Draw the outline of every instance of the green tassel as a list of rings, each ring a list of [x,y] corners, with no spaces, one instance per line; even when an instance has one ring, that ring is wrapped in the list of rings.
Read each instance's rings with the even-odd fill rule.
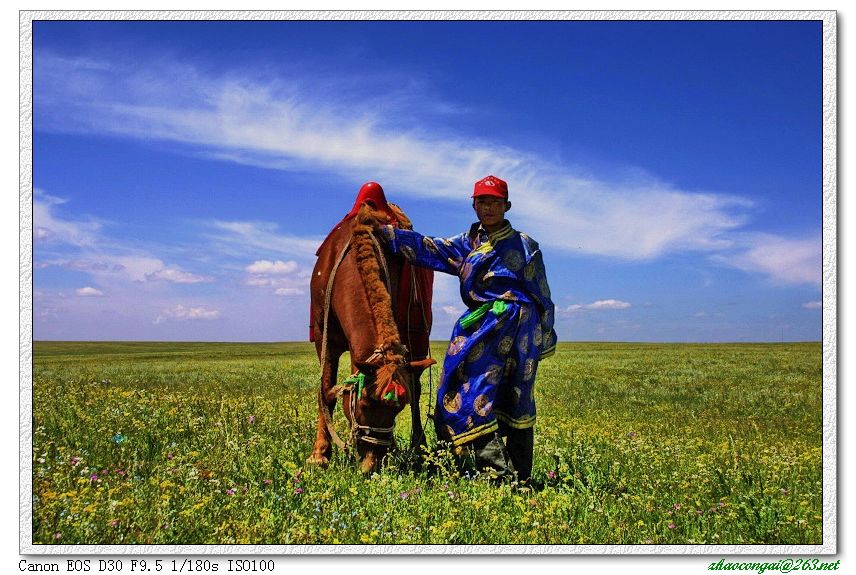
[[[460,320],[460,324],[462,328],[468,328],[484,317],[492,304],[490,301],[471,311]]]
[[[471,311],[460,320],[461,327],[467,329],[480,320],[490,311],[497,317],[506,312],[508,308],[508,304],[503,300],[494,300],[496,301],[486,303]]]
[[[359,373],[353,375],[342,382],[344,384],[352,384],[350,385],[356,384],[357,388],[356,393],[358,398],[362,397],[362,391],[364,386],[365,380],[365,374],[357,372]]]

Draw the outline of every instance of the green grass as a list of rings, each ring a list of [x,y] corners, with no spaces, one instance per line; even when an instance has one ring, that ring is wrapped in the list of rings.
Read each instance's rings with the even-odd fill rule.
[[[365,479],[339,450],[326,471],[304,466],[314,438],[319,370],[313,346],[306,344],[35,342],[33,373],[33,542],[48,544],[325,544],[329,543],[580,544],[822,544],[822,353],[821,344],[560,344],[556,356],[540,364],[537,381],[538,416],[534,476],[548,486],[530,494],[459,476],[442,454],[432,455],[434,474],[420,473],[402,465],[403,456],[393,457],[381,472]],[[406,447],[410,417],[404,411],[398,421],[399,444]],[[423,406],[427,405],[428,374],[423,375]],[[436,344],[432,355],[442,359],[444,345]],[[344,431],[344,418],[337,408],[338,429]]]

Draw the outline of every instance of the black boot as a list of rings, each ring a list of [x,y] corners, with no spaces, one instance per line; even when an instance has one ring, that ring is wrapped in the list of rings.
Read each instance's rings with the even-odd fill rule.
[[[534,428],[530,427],[531,428],[521,429],[508,428],[506,438],[507,452],[517,473],[517,480],[521,482],[526,482],[530,480],[533,463]]]
[[[489,474],[491,478],[499,482],[508,481],[514,481],[516,477],[515,466],[503,441],[497,433],[494,433],[474,440],[470,446],[470,451],[474,466],[476,471]]]

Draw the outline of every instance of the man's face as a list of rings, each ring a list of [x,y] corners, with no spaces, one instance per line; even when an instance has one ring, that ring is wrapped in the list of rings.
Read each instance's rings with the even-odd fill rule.
[[[489,196],[485,195],[474,198],[473,206],[480,223],[487,229],[492,230],[502,223],[509,204],[506,200],[495,196]]]

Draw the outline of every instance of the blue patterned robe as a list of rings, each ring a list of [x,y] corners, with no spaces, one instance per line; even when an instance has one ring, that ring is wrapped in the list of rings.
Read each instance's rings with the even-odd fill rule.
[[[539,244],[528,236],[515,230],[506,220],[501,229],[489,235],[477,222],[468,232],[448,239],[427,237],[412,231],[387,226],[384,231],[393,250],[402,254],[414,264],[458,276],[461,283],[461,297],[470,310],[456,322],[444,363],[434,417],[438,437],[459,446],[503,427],[523,429],[534,426],[536,414],[534,394],[534,382],[539,361],[555,352],[554,310]],[[469,315],[482,306],[492,308],[475,322]]]

